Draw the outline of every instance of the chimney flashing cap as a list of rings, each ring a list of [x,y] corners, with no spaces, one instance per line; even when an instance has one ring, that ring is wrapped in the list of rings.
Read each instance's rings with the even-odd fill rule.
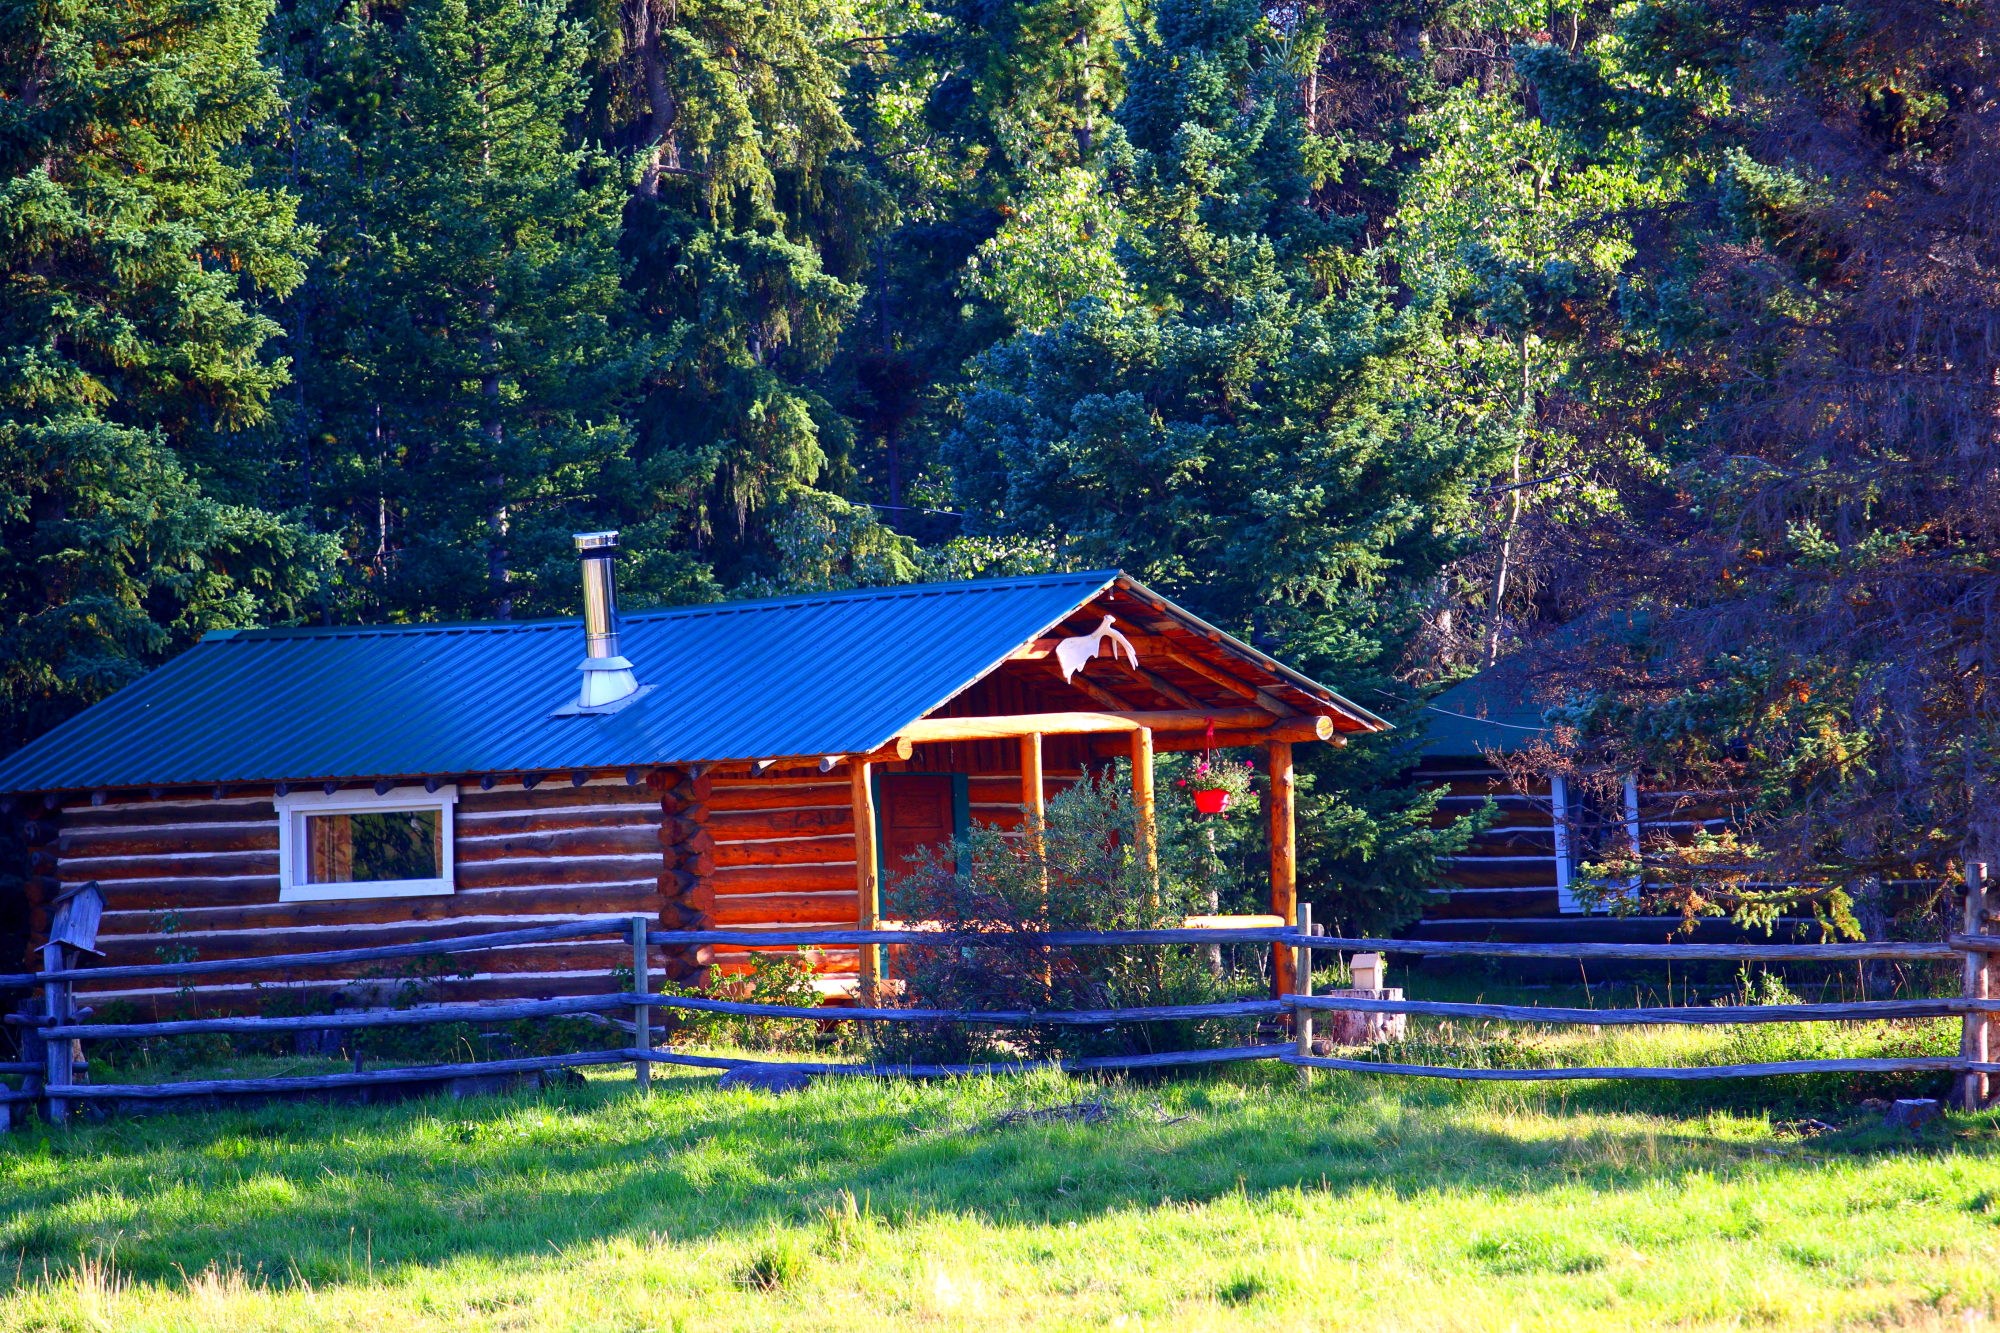
[[[573,534],[573,541],[576,549],[584,554],[586,558],[598,552],[613,553],[619,548],[619,530],[607,530]]]

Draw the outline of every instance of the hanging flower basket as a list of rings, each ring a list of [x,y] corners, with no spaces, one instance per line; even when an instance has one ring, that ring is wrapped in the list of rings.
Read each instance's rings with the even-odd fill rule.
[[[1227,810],[1230,797],[1230,791],[1220,788],[1195,789],[1192,794],[1198,812],[1205,815],[1221,814]]]

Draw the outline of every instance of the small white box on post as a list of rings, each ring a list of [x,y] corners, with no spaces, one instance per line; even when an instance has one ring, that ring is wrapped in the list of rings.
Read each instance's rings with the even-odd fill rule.
[[[1372,991],[1381,989],[1384,972],[1383,956],[1379,953],[1361,953],[1353,956],[1351,967],[1353,989],[1360,991]]]

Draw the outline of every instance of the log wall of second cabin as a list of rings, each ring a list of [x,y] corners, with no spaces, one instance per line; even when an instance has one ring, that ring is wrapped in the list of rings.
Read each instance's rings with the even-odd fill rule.
[[[279,902],[278,819],[272,788],[233,790],[220,799],[175,795],[159,801],[139,797],[68,807],[57,816],[54,874],[65,885],[97,880],[107,899],[99,940],[105,966],[250,957],[374,946],[550,925],[598,915],[658,915],[661,903],[661,803],[656,792],[616,778],[524,788],[517,782],[488,791],[463,783],[453,812],[455,891],[445,895],[303,903]],[[458,956],[475,975],[444,984],[447,999],[497,999],[586,993],[609,989],[612,968],[631,965],[629,946],[607,939],[526,945]],[[275,988],[325,991],[401,965],[389,963],[224,974],[195,978],[191,999],[202,1012],[255,1011]],[[170,979],[115,982],[83,987],[99,1003],[124,998],[163,1010],[183,1003],[182,991]]]
[[[1425,785],[1445,788],[1433,823],[1440,826],[1491,801],[1498,809],[1492,824],[1443,867],[1446,881],[1438,897],[1406,933],[1413,940],[1646,943],[1736,940],[1747,938],[1743,929],[1724,918],[1700,919],[1690,928],[1679,916],[1615,916],[1562,910],[1549,784],[1545,781],[1520,789],[1511,784],[1506,774],[1479,755],[1426,758],[1415,774]],[[1730,811],[1713,793],[1685,790],[1669,777],[1646,775],[1638,785],[1638,826],[1648,847],[1664,836],[1685,844],[1701,831],[1720,832],[1730,827]],[[1810,920],[1780,920],[1776,938],[1813,938],[1816,928]]]

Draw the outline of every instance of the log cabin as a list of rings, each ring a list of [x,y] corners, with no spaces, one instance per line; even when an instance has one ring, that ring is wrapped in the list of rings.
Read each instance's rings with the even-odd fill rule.
[[[1114,570],[896,587],[618,614],[613,573],[617,534],[579,534],[585,615],[579,620],[220,631],[0,762],[0,787],[33,857],[27,891],[32,949],[48,932],[48,908],[67,887],[95,880],[107,899],[98,942],[106,964],[279,955],[511,930],[608,914],[646,916],[662,929],[869,928],[880,918],[883,876],[919,845],[948,843],[976,820],[1011,827],[1091,766],[1127,757],[1142,810],[1150,809],[1154,753],[1216,745],[1260,748],[1269,776],[1271,912],[1295,922],[1292,747],[1387,728],[1383,720]],[[474,953],[477,971],[444,987],[452,999],[544,997],[602,990],[628,947],[608,939]],[[331,989],[352,978],[338,969],[296,969],[204,979],[190,994],[203,1013],[252,1010],[276,988]],[[747,963],[744,949],[657,949],[650,962],[680,985]],[[847,996],[873,981],[873,949],[818,952],[822,991]],[[148,981],[82,987],[98,999],[146,1002],[189,991]]]
[[[1545,943],[1771,942],[1720,917],[1699,919],[1690,929],[1680,916],[1592,914],[1572,886],[1584,864],[1635,849],[1657,852],[1663,840],[1687,843],[1699,830],[1719,834],[1739,824],[1742,812],[1725,794],[1703,789],[1681,775],[1645,769],[1610,774],[1585,785],[1519,761],[1553,737],[1544,712],[1553,699],[1539,683],[1543,665],[1532,649],[1519,652],[1436,696],[1427,707],[1417,779],[1443,790],[1435,822],[1441,824],[1491,802],[1498,808],[1490,826],[1444,868],[1445,886],[1420,919],[1401,933],[1413,941],[1487,941]],[[1806,917],[1776,921],[1772,939],[1819,939],[1819,924]]]

